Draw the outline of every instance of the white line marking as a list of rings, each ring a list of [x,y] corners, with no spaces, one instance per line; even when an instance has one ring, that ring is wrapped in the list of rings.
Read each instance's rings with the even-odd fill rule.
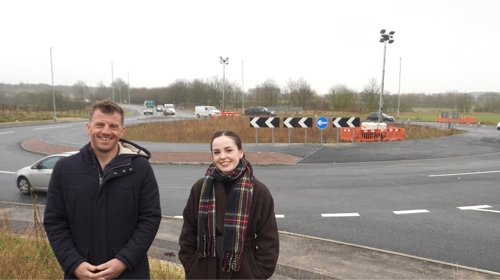
[[[45,127],[35,128],[32,130],[42,130],[46,129],[59,128],[67,127],[71,127],[73,125],[59,125],[57,126],[53,126]]]
[[[413,214],[424,213],[428,213],[429,211],[424,209],[421,209],[417,210],[409,210],[397,211],[393,211],[393,213],[397,215],[402,214]]]
[[[500,211],[495,210],[491,210],[483,209],[484,208],[491,208],[491,206],[487,205],[478,205],[476,206],[471,206],[457,207],[458,209],[463,210],[469,210],[482,211],[489,212],[500,213]]]
[[[178,218],[183,219],[183,216],[173,216],[175,218],[177,218],[180,219]]]
[[[5,132],[1,132],[0,134],[5,134],[14,133],[14,131],[7,131]]]
[[[330,214],[321,214],[322,217],[352,217],[361,216],[357,213],[334,213]]]
[[[428,175],[428,177],[440,177],[451,176],[468,175],[486,174],[496,173],[500,173],[500,171],[485,171],[481,172],[474,172],[462,173],[448,174],[444,174]]]
[[[10,174],[14,174],[17,172],[4,171],[0,171],[0,173]]]
[[[283,214],[276,214],[275,217],[278,218],[283,218],[286,216]]]

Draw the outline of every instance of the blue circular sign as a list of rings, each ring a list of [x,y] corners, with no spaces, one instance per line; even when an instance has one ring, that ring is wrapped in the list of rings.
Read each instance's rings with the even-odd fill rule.
[[[318,117],[316,121],[316,125],[319,129],[323,129],[327,127],[328,125],[328,119],[325,117],[322,116]]]

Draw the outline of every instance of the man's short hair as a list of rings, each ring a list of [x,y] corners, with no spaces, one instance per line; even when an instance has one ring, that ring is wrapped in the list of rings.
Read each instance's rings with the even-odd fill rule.
[[[125,124],[124,123],[124,112],[121,106],[120,106],[116,103],[108,99],[100,101],[94,103],[90,108],[89,122],[90,121],[92,121],[92,118],[95,111],[98,110],[105,114],[110,114],[119,113],[121,116],[121,125]]]

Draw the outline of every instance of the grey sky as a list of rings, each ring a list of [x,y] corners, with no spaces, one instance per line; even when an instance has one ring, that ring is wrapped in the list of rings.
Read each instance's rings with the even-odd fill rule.
[[[385,90],[398,94],[400,57],[401,61],[401,92],[435,93],[449,91],[467,92],[488,91],[500,92],[500,16],[500,1],[488,0],[381,1],[377,0],[331,1],[200,1],[12,1],[0,1],[2,34],[2,45],[0,55],[0,83],[51,83],[50,46],[52,50],[55,84],[72,85],[80,79],[93,87],[102,80],[107,86],[111,81],[111,61],[113,61],[113,76],[127,81],[129,74],[131,87],[164,87],[178,79],[209,79],[215,76],[223,77],[219,56],[229,57],[229,63],[226,67],[226,79],[239,84],[244,81],[245,90],[272,78],[282,87],[290,80],[304,79],[320,94],[327,93],[331,86],[342,84],[359,91],[374,77],[379,84],[382,78],[383,44],[379,42],[381,29],[395,30],[395,43],[387,46],[386,61]]]

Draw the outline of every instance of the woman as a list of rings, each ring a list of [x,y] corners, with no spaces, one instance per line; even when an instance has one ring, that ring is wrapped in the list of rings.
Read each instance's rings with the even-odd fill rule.
[[[209,167],[205,173],[205,177],[198,180],[193,186],[183,213],[184,222],[179,240],[180,247],[179,258],[184,267],[186,279],[267,279],[274,273],[279,253],[279,239],[274,210],[274,201],[267,187],[254,177],[251,164],[246,160],[240,137],[233,131],[226,130],[216,132],[213,136],[210,145],[213,163]]]

